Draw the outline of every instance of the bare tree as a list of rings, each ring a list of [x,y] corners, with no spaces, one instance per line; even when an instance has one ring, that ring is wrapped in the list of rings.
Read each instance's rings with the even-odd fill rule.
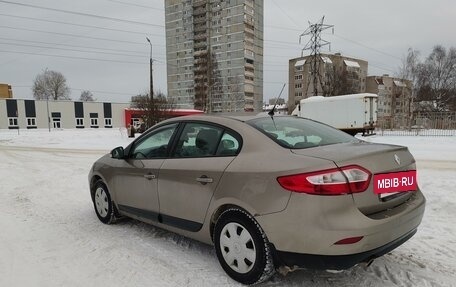
[[[413,84],[416,84],[417,76],[420,62],[419,55],[420,57],[420,52],[411,48],[409,48],[406,56],[402,61],[402,65],[403,66],[399,67],[399,71],[397,75],[398,78],[405,79],[412,81]]]
[[[425,62],[420,65],[417,74],[419,84],[418,96],[419,100],[434,101],[438,111],[456,111],[456,49],[454,48],[446,49],[438,44],[426,59]]]
[[[66,79],[63,74],[59,72],[46,69],[42,73],[37,75],[34,82],[32,89],[33,93],[35,99],[40,100],[46,99],[51,100],[61,100],[70,99],[70,89],[67,84]]]
[[[414,112],[414,108],[416,100],[417,92],[421,84],[418,78],[419,71],[420,67],[419,51],[409,48],[406,57],[402,61],[402,65],[399,69],[397,76],[398,78],[408,80],[412,83],[411,92],[407,100],[408,108],[407,107],[408,113],[408,126],[410,127],[413,121]]]
[[[194,88],[195,92],[194,105],[194,109],[202,110],[210,113],[218,109],[223,89],[220,70],[219,71],[217,58],[214,52],[206,51],[200,55],[198,61],[199,65],[194,69],[195,83]]]
[[[339,71],[335,65],[334,65],[326,70],[325,77],[326,77],[323,89],[323,96],[333,96],[349,94],[356,93],[360,93],[359,86],[355,79],[359,76],[354,72],[350,72],[343,69]]]
[[[238,75],[236,76],[232,76],[227,78],[226,83],[226,90],[224,93],[222,100],[223,101],[222,106],[223,111],[231,112],[235,112],[244,111],[245,101],[244,96],[242,78],[245,76]]]
[[[84,90],[83,92],[82,90],[79,100],[82,101],[87,101],[85,102],[91,101],[95,101],[94,97],[93,96],[92,92],[88,91],[89,90]]]
[[[147,93],[132,97],[132,107],[140,110],[144,124],[148,128],[159,122],[171,117],[172,116],[172,112],[175,106],[173,102],[168,99],[163,93],[159,92],[154,94],[153,101]]]

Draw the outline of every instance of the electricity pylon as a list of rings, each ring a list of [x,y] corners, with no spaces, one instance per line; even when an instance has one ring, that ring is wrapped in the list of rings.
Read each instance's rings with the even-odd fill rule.
[[[311,81],[313,84],[313,96],[318,96],[318,86],[320,85],[323,91],[322,77],[320,73],[320,67],[321,59],[320,52],[321,48],[328,45],[330,50],[330,42],[327,41],[321,38],[322,31],[332,28],[332,32],[334,33],[334,25],[330,25],[324,24],[324,15],[318,23],[312,24],[309,20],[309,26],[300,36],[299,43],[301,44],[302,37],[306,36],[311,35],[310,39],[304,47],[301,52],[302,57],[305,50],[310,50],[310,72],[309,77],[307,82],[306,95]]]

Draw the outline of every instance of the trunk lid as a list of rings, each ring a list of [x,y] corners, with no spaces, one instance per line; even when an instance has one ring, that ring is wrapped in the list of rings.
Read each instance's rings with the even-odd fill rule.
[[[351,165],[358,165],[370,171],[372,174],[368,189],[364,192],[352,194],[354,202],[360,211],[367,215],[382,211],[386,209],[392,208],[404,202],[410,198],[411,192],[402,192],[387,196],[374,193],[374,175],[402,172],[416,169],[415,161],[407,147],[401,146],[371,143],[360,141],[356,142],[338,144],[305,149],[292,149],[291,151],[296,154],[305,156],[331,160],[339,167]]]

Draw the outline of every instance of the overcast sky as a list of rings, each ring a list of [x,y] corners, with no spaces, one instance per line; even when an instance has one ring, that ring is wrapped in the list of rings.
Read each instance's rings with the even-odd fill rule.
[[[82,90],[90,90],[98,101],[128,102],[131,96],[149,91],[149,60],[150,46],[144,37],[149,36],[153,44],[154,72],[154,88],[166,92],[166,64],[164,17],[164,0],[78,0],[43,0],[39,1],[25,0],[0,1],[0,83],[12,84],[14,98],[32,98],[31,88],[36,75],[47,68],[64,74],[72,91],[71,98],[77,100]],[[340,52],[345,55],[367,60],[369,64],[369,75],[395,74],[409,47],[419,50],[423,58],[428,55],[434,45],[440,44],[447,48],[456,46],[456,0],[417,1],[401,0],[367,1],[363,0],[336,1],[264,0],[264,99],[277,96],[283,83],[288,83],[287,65],[289,59],[300,56],[303,45],[299,45],[299,36],[308,26],[308,21],[315,22],[325,15],[325,23],[335,26],[333,36],[329,29],[322,37],[331,42],[331,53]],[[287,97],[285,88],[283,96]]]

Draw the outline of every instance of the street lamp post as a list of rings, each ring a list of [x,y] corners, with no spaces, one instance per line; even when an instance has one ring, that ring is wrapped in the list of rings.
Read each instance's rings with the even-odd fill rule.
[[[149,38],[147,36],[146,38],[147,41],[150,45],[150,55],[149,59],[150,77],[150,97],[152,113],[151,113],[153,118],[151,124],[153,125],[155,121],[154,116],[155,115],[154,104],[153,93],[154,95],[153,86],[153,67],[152,48],[152,44]]]
[[[150,96],[153,101],[153,98],[153,66],[152,49],[152,44],[149,38],[147,36],[146,39],[149,42],[150,46],[150,57],[149,61],[150,67]]]

